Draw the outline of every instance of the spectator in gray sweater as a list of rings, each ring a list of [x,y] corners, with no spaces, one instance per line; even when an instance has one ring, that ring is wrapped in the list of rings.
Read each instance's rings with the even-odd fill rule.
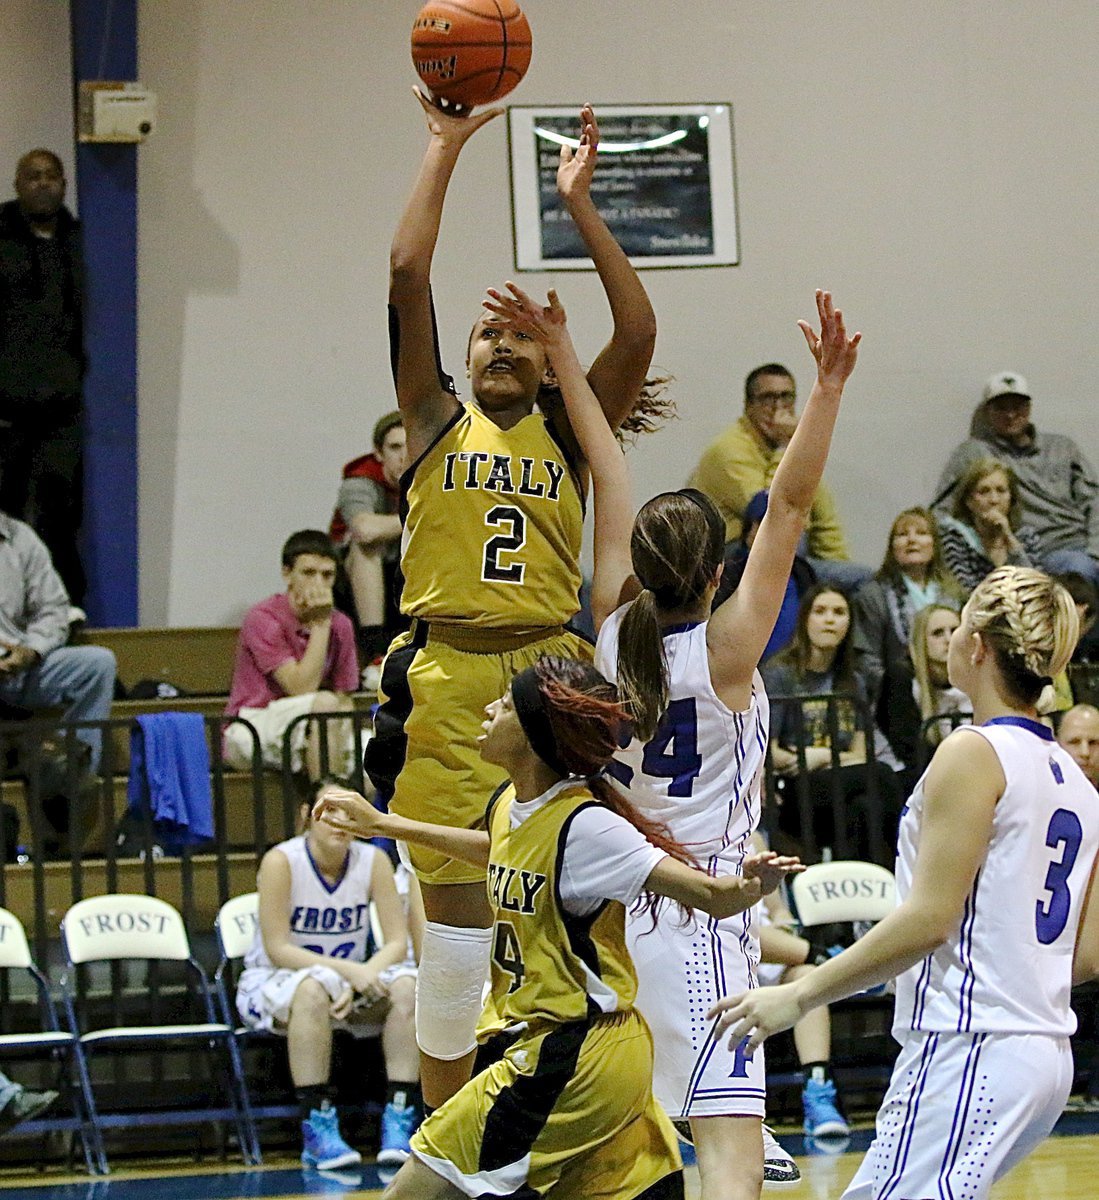
[[[1029,385],[1021,375],[1008,371],[993,375],[985,385],[982,403],[974,415],[970,437],[954,450],[941,476],[934,504],[941,512],[949,512],[959,479],[973,462],[990,454],[1011,467],[1018,484],[1023,521],[1036,533],[1043,565],[1050,573],[1078,572],[1099,586],[1099,481],[1093,468],[1073,439],[1064,435],[1039,432],[1031,422],[1031,399]]]
[[[115,655],[107,648],[93,645],[67,646],[69,597],[42,540],[28,525],[0,511],[0,701],[32,709],[47,706],[64,706],[66,720],[102,720],[109,717],[116,674]],[[91,747],[90,769],[98,768],[102,736],[97,729],[79,729],[76,736]]]

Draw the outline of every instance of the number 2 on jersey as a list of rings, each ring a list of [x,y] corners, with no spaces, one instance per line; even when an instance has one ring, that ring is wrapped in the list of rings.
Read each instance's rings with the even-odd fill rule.
[[[482,578],[486,581],[522,584],[525,571],[525,562],[512,562],[502,566],[497,558],[501,552],[512,553],[521,549],[526,541],[526,520],[522,511],[515,506],[496,505],[485,515],[485,524],[490,527],[508,527],[508,532],[498,534],[487,541],[484,548]]]
[[[1036,903],[1035,920],[1037,937],[1041,944],[1048,945],[1055,941],[1063,931],[1069,918],[1072,898],[1068,886],[1068,880],[1078,854],[1083,836],[1082,826],[1076,814],[1070,810],[1057,809],[1051,818],[1044,843],[1051,849],[1061,849],[1060,860],[1051,862],[1045,876],[1044,887],[1049,894],[1048,901],[1040,896]]]

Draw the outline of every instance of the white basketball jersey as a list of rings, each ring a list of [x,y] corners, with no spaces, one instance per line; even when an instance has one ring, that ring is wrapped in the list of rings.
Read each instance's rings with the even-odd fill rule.
[[[305,836],[297,836],[274,847],[286,856],[291,870],[290,904],[290,939],[296,945],[324,956],[361,961],[366,961],[370,931],[369,907],[375,847],[358,841],[351,842],[343,875],[331,888],[313,862]],[[262,943],[261,931],[257,929],[255,939],[245,958],[245,967],[274,968]]]
[[[663,642],[669,681],[669,703],[654,737],[645,744],[635,739],[617,757],[609,771],[641,812],[663,823],[700,861],[745,843],[759,823],[761,783],[769,729],[769,705],[761,676],[754,672],[750,705],[742,712],[731,711],[716,694],[711,681],[706,642],[706,621],[665,628]],[[619,631],[629,605],[620,608],[605,621],[596,644],[596,666],[609,679],[617,678]]]
[[[1000,718],[971,728],[991,744],[1002,766],[1007,785],[996,805],[989,848],[966,902],[960,925],[942,946],[897,979],[894,1033],[900,1039],[909,1031],[1031,1033],[1067,1036],[1075,1031],[1076,1021],[1069,1002],[1073,958],[1082,905],[1099,845],[1099,799],[1081,771],[1044,725],[1024,718]],[[921,778],[900,820],[896,878],[899,901],[910,891],[922,823],[924,796]]]

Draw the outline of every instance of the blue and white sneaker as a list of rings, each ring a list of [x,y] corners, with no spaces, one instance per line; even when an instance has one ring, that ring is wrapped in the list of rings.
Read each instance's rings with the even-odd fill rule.
[[[309,1119],[302,1122],[304,1145],[301,1157],[303,1164],[325,1171],[332,1171],[362,1163],[362,1155],[343,1140],[340,1131],[336,1107],[327,1105],[321,1109],[314,1109],[311,1113]]]
[[[805,1083],[802,1095],[804,1115],[804,1127],[806,1134],[816,1138],[847,1137],[850,1133],[850,1127],[838,1109],[836,1088],[834,1082],[830,1080],[820,1081],[809,1078]]]
[[[386,1103],[381,1118],[381,1128],[380,1149],[376,1159],[378,1166],[400,1166],[411,1154],[410,1139],[419,1124],[419,1113],[416,1107],[409,1105],[399,1107],[393,1103]]]

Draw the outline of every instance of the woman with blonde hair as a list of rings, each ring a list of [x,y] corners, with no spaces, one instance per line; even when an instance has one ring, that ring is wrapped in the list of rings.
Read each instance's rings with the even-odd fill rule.
[[[960,622],[959,609],[947,604],[932,604],[919,611],[914,618],[909,645],[910,669],[889,671],[884,678],[877,713],[878,722],[894,753],[904,767],[902,778],[905,793],[912,789],[932,750],[954,726],[953,714],[971,714],[972,708],[967,697],[949,682],[947,675],[947,654],[951,635]]]
[[[1015,474],[1009,466],[989,455],[974,461],[960,477],[955,488],[952,513],[940,517],[940,533],[945,564],[965,590],[970,591],[992,570],[1001,565],[1037,566],[1040,561],[1039,538],[1033,529],[1021,523],[1022,508]]]
[[[963,1195],[983,1200],[999,1178],[1047,1137],[1062,1112],[1074,1077],[1070,1039],[1077,1025],[1069,1001],[1071,986],[1099,975],[1099,902],[1092,903],[1099,825],[1094,789],[1039,716],[1054,676],[1066,666],[1078,637],[1078,615],[1066,589],[1034,569],[1004,566],[987,575],[966,604],[949,646],[948,678],[972,700],[975,721],[945,737],[910,797],[901,822],[896,865],[899,907],[852,946],[796,983],[729,996],[713,1009],[735,1045],[745,1038],[747,1052],[814,1009],[896,977],[894,1034],[902,1045],[869,1152],[844,1196],[846,1200],[883,1200],[887,1196]]]
[[[931,605],[918,612],[913,623],[909,649],[913,665],[913,693],[922,723],[938,717],[947,717],[955,713],[971,714],[972,708],[965,694],[950,683],[947,672],[947,656],[950,638],[961,621],[957,609],[943,605]],[[926,738],[933,745],[939,744],[945,735],[942,721],[928,727]]]

